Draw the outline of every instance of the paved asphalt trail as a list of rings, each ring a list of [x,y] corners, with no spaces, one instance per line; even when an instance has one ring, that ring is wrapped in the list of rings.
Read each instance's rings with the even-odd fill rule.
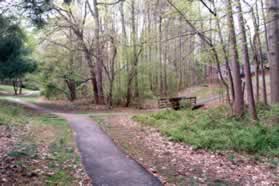
[[[77,143],[81,156],[82,161],[85,167],[87,173],[92,180],[92,184],[95,186],[161,186],[162,184],[159,179],[155,177],[146,170],[139,164],[137,162],[130,158],[116,146],[108,136],[99,128],[95,122],[91,120],[88,116],[84,115],[73,114],[59,113],[53,113],[51,110],[45,109],[34,104],[28,103],[18,99],[12,98],[8,100],[10,100],[24,105],[33,109],[37,110],[41,112],[49,112],[57,115],[64,118],[69,122],[75,133]]]

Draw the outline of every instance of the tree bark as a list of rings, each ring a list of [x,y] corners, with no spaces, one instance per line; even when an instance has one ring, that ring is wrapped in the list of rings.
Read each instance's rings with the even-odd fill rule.
[[[228,101],[230,104],[230,101],[234,102],[235,96],[234,88],[234,84],[231,70],[229,63],[229,59],[228,52],[227,52],[225,44],[224,39],[222,32],[220,23],[219,19],[216,13],[216,23],[218,30],[218,35],[222,46],[222,50],[224,57],[225,61],[226,69],[228,73],[229,83],[230,83],[231,95],[232,100],[229,100]],[[216,9],[215,1],[213,0],[213,4],[214,12],[217,12],[217,7]]]
[[[257,120],[257,115],[254,97],[252,80],[251,77],[250,64],[249,59],[249,55],[247,39],[244,20],[242,12],[242,8],[240,0],[236,0],[236,4],[238,12],[238,20],[240,28],[241,43],[242,53],[243,56],[242,56],[244,64],[245,74],[246,89],[247,93],[248,103],[249,112],[254,120]]]
[[[96,47],[96,52],[97,50],[96,57],[96,78],[97,84],[98,98],[96,101],[97,104],[104,104],[105,100],[104,102],[103,82],[103,76],[102,78],[103,72],[102,50],[100,40],[100,20],[99,13],[98,4],[97,0],[93,0],[94,16],[95,27],[94,31],[95,33],[95,37],[96,43],[95,41]]]
[[[254,47],[256,51],[257,63],[257,71],[259,71],[259,64],[261,68],[262,84],[263,88],[262,89],[263,102],[266,106],[268,103],[267,98],[266,81],[264,65],[264,59],[262,47],[262,44],[260,36],[259,23],[258,24],[259,19],[258,10],[258,6],[256,6],[256,10],[255,12],[252,8],[252,16],[253,22],[255,29]],[[264,19],[264,26],[265,24],[265,17]],[[267,45],[267,49],[268,51],[268,47]],[[257,78],[258,80],[258,77]]]
[[[133,53],[133,70],[135,74],[134,73],[134,77],[135,89],[135,97],[138,98],[139,98],[139,94],[138,77],[138,65],[137,46],[137,30],[136,23],[135,6],[135,0],[132,0],[131,5],[132,24],[132,35]]]
[[[76,100],[77,97],[76,92],[76,84],[75,80],[71,79],[66,79],[65,81],[69,91],[69,95],[68,97],[71,102],[75,100]]]
[[[159,54],[159,73],[160,89],[160,96],[164,95],[163,94],[164,89],[163,84],[164,86],[163,81],[163,66],[162,62],[163,64],[162,59],[162,17],[160,14],[159,19],[159,45],[158,47],[159,51],[158,56]]]
[[[22,92],[23,88],[23,84],[21,79],[20,78],[18,82],[19,90],[19,95],[22,95],[23,91]]]
[[[269,51],[270,71],[271,69],[270,73],[271,99],[271,103],[274,104],[278,104],[279,102],[279,33],[279,1],[277,0],[266,0],[267,12],[267,27],[268,37]]]
[[[232,58],[232,73],[233,77],[234,87],[235,98],[233,104],[233,108],[234,114],[238,116],[242,116],[244,112],[244,103],[243,94],[241,86],[242,82],[240,75],[240,71],[239,58],[237,48],[237,43],[236,39],[234,22],[232,8],[232,4],[231,0],[227,0],[227,7],[228,27],[230,35],[230,39]]]
[[[18,91],[17,80],[13,80],[12,82],[14,91],[14,95],[18,95]]]

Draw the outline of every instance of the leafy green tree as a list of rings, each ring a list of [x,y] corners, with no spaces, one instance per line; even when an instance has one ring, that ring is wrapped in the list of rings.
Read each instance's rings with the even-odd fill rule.
[[[16,22],[15,24],[13,20],[14,19],[1,16],[0,18],[0,22],[2,26],[0,29],[0,80],[11,80],[13,84],[16,96],[18,93],[18,88],[20,88],[19,94],[21,91],[22,83],[21,79],[26,75],[24,74],[33,72],[36,68],[36,63],[29,57],[32,51],[26,44],[26,37],[23,31]]]

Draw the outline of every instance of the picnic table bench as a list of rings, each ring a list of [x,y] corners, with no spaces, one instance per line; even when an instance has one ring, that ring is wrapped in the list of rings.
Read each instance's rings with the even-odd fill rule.
[[[168,108],[168,107],[172,108],[176,110],[181,109],[183,107],[185,107],[185,103],[186,104],[193,109],[193,108],[197,106],[197,98],[195,97],[174,97],[170,98],[160,98],[158,101],[159,108]],[[184,106],[183,104],[182,102],[184,102]]]

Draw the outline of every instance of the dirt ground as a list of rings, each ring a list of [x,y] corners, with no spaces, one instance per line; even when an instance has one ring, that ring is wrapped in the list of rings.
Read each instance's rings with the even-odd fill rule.
[[[121,148],[143,165],[152,173],[159,176],[162,181],[165,185],[250,185],[279,185],[279,167],[271,163],[270,160],[264,159],[257,160],[257,158],[249,155],[232,152],[218,152],[214,153],[203,150],[196,150],[187,145],[172,142],[165,137],[161,136],[157,130],[143,126],[133,121],[132,122],[131,116],[124,115],[126,116],[113,116],[102,118],[95,118],[105,130]]]
[[[157,100],[146,100],[142,102],[140,106],[132,105],[128,108],[120,105],[121,106],[116,106],[111,109],[110,109],[105,105],[95,105],[92,100],[88,98],[84,99],[79,99],[73,102],[70,102],[66,100],[48,100],[44,98],[40,98],[36,101],[36,105],[42,106],[42,107],[50,109],[54,111],[70,113],[114,113],[118,113],[122,112],[123,113],[140,113],[145,112],[149,110],[155,111],[158,110],[157,105]]]

